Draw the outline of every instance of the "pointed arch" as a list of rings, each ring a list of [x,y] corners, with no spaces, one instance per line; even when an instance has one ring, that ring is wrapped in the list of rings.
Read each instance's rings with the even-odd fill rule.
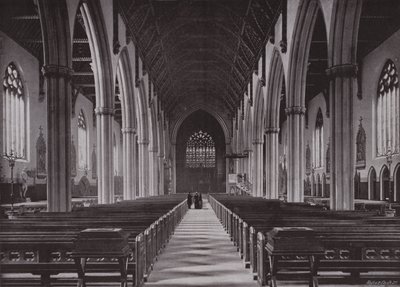
[[[380,200],[379,184],[377,182],[377,177],[375,168],[372,166],[371,166],[368,173],[368,198],[372,200]]]
[[[186,118],[195,112],[201,110],[206,112],[213,116],[218,122],[223,130],[226,145],[231,143],[231,137],[228,126],[226,122],[222,116],[216,111],[210,107],[206,105],[202,104],[197,104],[186,108],[188,109],[187,110],[179,116],[177,120],[173,123],[171,131],[171,143],[176,145],[177,137],[179,129]]]
[[[391,184],[391,180],[389,168],[388,169],[387,165],[383,165],[381,169],[379,177],[380,187],[380,199],[383,200],[387,200],[389,199],[392,203],[393,201],[393,191],[392,194],[389,194],[389,185]]]
[[[286,100],[282,98],[285,85],[284,68],[280,52],[274,48],[271,61],[268,82],[267,90],[266,94],[268,95],[265,99],[265,120],[263,133],[265,133],[265,159],[266,165],[264,169],[265,171],[266,198],[277,199],[281,190],[287,191],[287,182],[282,182],[287,180],[287,171],[286,166],[282,166],[279,164],[280,160],[279,150],[280,126],[281,123],[280,118],[284,119],[285,115],[281,115],[281,104],[285,105]],[[263,89],[261,83],[258,82],[258,90],[262,91]]]
[[[265,125],[266,129],[271,128],[279,128],[280,106],[281,99],[282,93],[282,87],[284,84],[285,79],[284,70],[283,64],[280,52],[274,47],[270,68],[268,83],[267,94],[270,97],[267,97],[266,106],[265,111],[266,109]],[[287,102],[286,98],[284,102]]]
[[[295,21],[292,39],[292,46],[290,50],[288,77],[288,90],[287,107],[305,107],[305,98],[308,57],[315,24],[320,7],[318,0],[305,0],[300,3],[297,15]]]
[[[246,96],[245,99],[246,103],[245,108],[245,119],[244,126],[244,150],[251,150],[252,148],[253,130],[253,126],[254,124],[252,115],[251,111],[251,107],[250,102],[246,100]]]
[[[263,136],[265,127],[265,119],[266,115],[265,110],[266,107],[264,97],[264,90],[261,82],[259,78],[255,81],[251,81],[250,85],[251,84],[255,85],[256,86],[252,88],[255,92],[254,97],[255,98],[254,103],[254,108],[253,125],[253,129],[252,133],[253,137],[252,141],[255,142],[259,142],[263,140]]]
[[[130,62],[129,55],[127,47],[123,47],[119,55],[117,66],[117,77],[120,88],[122,109],[122,129],[132,129],[136,130],[137,126],[137,120],[136,107],[135,94],[133,86],[133,81],[132,68]]]
[[[137,103],[138,101],[137,108],[138,130],[138,138],[139,142],[143,142],[144,143],[149,141],[149,120],[147,104],[147,98],[146,93],[145,84],[143,80],[141,80],[139,84],[138,90]]]
[[[113,86],[114,86],[112,69],[111,56],[109,49],[107,30],[104,19],[101,7],[99,1],[90,0],[81,1],[80,6],[78,6],[83,19],[89,43],[92,59],[92,68],[94,73],[96,96],[96,106],[99,107],[112,109],[114,98],[109,96],[109,95],[113,94]]]

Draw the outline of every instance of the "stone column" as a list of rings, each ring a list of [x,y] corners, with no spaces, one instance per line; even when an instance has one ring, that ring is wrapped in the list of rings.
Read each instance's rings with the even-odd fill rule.
[[[71,88],[70,81],[72,73],[71,69],[67,67],[55,65],[45,65],[42,70],[47,82],[47,109],[48,113],[47,118],[47,132],[48,136],[47,149],[48,147],[47,158],[48,171],[47,178],[47,198],[48,206],[47,210],[51,212],[65,212],[71,210]]]
[[[176,192],[176,145],[177,144],[173,143],[171,145],[171,154],[172,156],[171,169],[172,187],[171,192],[175,194]]]
[[[293,106],[286,109],[288,128],[288,162],[287,166],[288,176],[287,180],[288,180],[287,200],[290,202],[304,202],[304,184],[303,186],[304,178],[304,132],[305,124],[304,126],[305,107],[299,106]]]
[[[253,195],[258,197],[262,197],[263,195],[263,170],[264,172],[263,163],[263,141],[258,140],[253,142],[253,145],[254,157],[252,161],[253,165],[252,169],[253,169],[252,177],[253,179],[252,183]]]
[[[265,129],[266,141],[265,149],[266,155],[266,198],[271,199],[278,199],[279,197],[278,191],[279,187],[279,142],[278,138],[279,128],[270,127]]]
[[[164,185],[164,156],[163,156],[159,154],[158,157],[158,168],[159,172],[158,181],[158,193],[159,195],[163,195],[165,194]]]
[[[149,155],[148,148],[149,142],[147,141],[138,141],[139,147],[139,193],[140,197],[145,197],[149,196],[149,191],[148,187],[149,179]]]
[[[148,154],[149,168],[149,194],[150,196],[154,196],[158,195],[158,151],[156,150],[150,149]]]
[[[135,134],[136,132],[134,128],[122,128],[123,140],[123,178],[124,182],[123,187],[123,200],[131,200],[136,198],[136,169],[135,165],[136,159],[136,139]]]
[[[253,149],[247,149],[246,151],[245,149],[245,154],[247,154],[247,158],[244,158],[245,162],[245,172],[247,175],[248,181],[254,184],[254,176],[255,178],[253,171]]]
[[[98,185],[98,202],[101,204],[114,203],[114,189],[113,156],[113,129],[114,109],[103,107],[96,107],[95,111],[97,124],[97,152],[98,158],[97,163]]]
[[[353,127],[352,115],[353,111],[353,96],[356,92],[357,86],[356,78],[357,72],[357,66],[353,64],[344,64],[331,67],[327,70],[327,74],[330,79],[330,103],[331,129],[330,154],[331,162],[330,175],[331,209],[336,210],[350,210],[354,208],[354,190],[353,186],[354,162]]]

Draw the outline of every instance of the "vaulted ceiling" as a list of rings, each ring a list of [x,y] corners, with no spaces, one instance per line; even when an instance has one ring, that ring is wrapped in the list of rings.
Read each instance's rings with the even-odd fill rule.
[[[200,102],[211,104],[232,113],[234,108],[239,106],[239,97],[243,96],[251,75],[258,62],[261,52],[267,41],[281,9],[281,0],[124,0],[118,0],[119,10],[124,19],[144,61],[149,70],[150,76],[167,112],[173,112],[193,103]]]
[[[232,113],[235,108],[239,106],[239,98],[243,96],[251,74],[259,59],[262,49],[269,37],[273,26],[281,10],[282,0],[114,0],[118,10],[128,27],[128,33],[134,40],[166,111],[171,114],[179,111],[187,106],[197,102],[210,104],[224,112]],[[5,33],[43,63],[43,49],[40,22],[37,9],[33,0],[0,0],[0,30]],[[400,28],[400,0],[364,0],[363,5],[358,36],[357,55],[360,60]],[[87,37],[78,12],[73,33],[73,68],[75,73],[72,85],[95,103],[95,95],[93,73],[90,67],[91,57]],[[317,21],[311,46],[307,87],[307,96],[309,100],[324,88],[326,59],[326,39],[325,30],[322,24],[322,14]],[[117,121],[121,119],[120,102],[116,96]]]

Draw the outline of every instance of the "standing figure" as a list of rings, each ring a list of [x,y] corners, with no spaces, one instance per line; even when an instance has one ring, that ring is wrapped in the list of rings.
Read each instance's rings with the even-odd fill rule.
[[[199,194],[196,192],[194,196],[194,203],[195,209],[199,209]]]
[[[192,201],[192,196],[190,192],[189,192],[187,196],[187,204],[189,209],[191,209]]]
[[[199,195],[199,209],[202,209],[203,205],[202,196],[201,192]]]

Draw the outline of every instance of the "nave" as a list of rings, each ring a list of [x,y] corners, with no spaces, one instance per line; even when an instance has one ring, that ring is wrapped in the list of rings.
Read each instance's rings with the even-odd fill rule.
[[[354,286],[377,285],[373,282],[383,282],[388,286],[400,286],[400,220],[396,218],[382,218],[373,212],[341,211],[328,211],[316,206],[268,200],[253,199],[248,196],[236,196],[217,194],[211,194],[204,200],[203,209],[188,209],[186,200],[181,196],[164,196],[77,209],[71,213],[43,213],[17,216],[17,218],[0,220],[1,271],[0,286],[79,286],[134,286],[155,287],[190,286],[219,287],[238,286],[248,287],[265,286],[304,286],[312,279],[311,286]],[[99,232],[108,232],[119,228],[128,234],[127,276],[120,278],[121,265],[117,264],[117,255],[110,255],[110,250],[121,247],[121,241],[113,241],[110,235],[98,237]],[[80,248],[79,236],[89,231],[96,231],[85,238],[92,243],[84,255],[87,274],[80,278],[76,258]],[[316,263],[311,278],[307,258],[311,253]],[[276,262],[271,257],[280,243],[285,255],[280,254]],[[319,248],[315,254],[314,246]]]
[[[195,287],[205,286],[214,287],[258,287],[257,283],[252,278],[252,274],[249,270],[244,268],[244,264],[231,241],[229,236],[223,228],[207,201],[202,209],[189,209],[186,215],[177,228],[174,234],[163,252],[159,257],[149,278],[143,287],[184,287],[182,286]]]

